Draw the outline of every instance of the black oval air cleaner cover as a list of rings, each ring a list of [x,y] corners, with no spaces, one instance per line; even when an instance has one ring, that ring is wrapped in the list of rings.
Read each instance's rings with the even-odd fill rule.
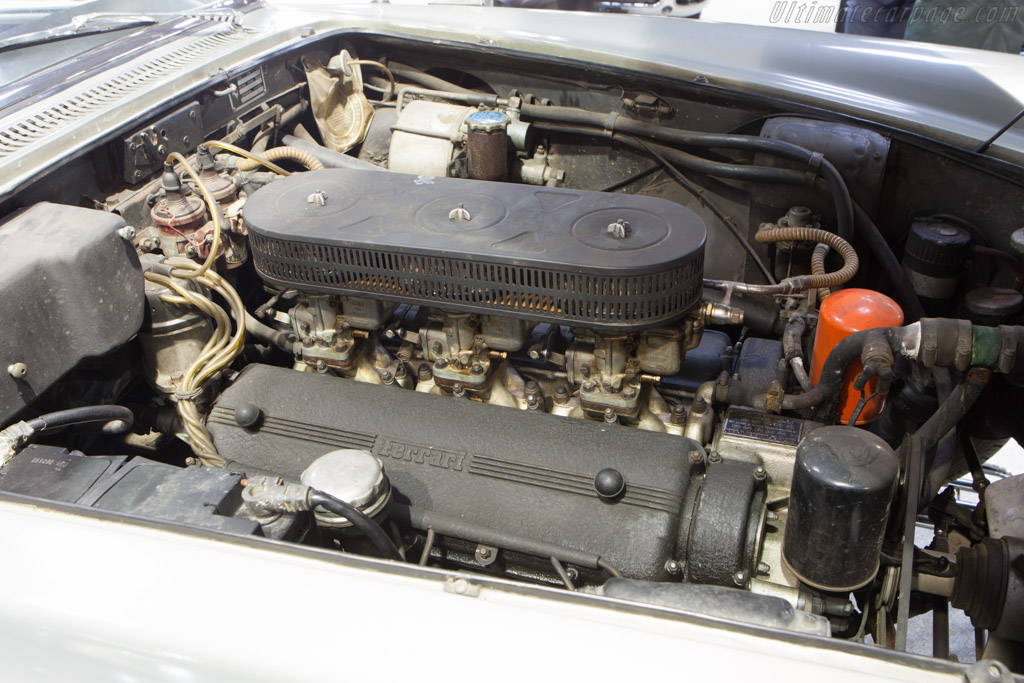
[[[491,182],[347,169],[329,169],[291,175],[256,191],[243,208],[255,266],[262,279],[273,285],[311,292],[351,295],[465,311],[621,331],[661,325],[682,318],[700,299],[706,230],[701,218],[683,206],[657,198]]]

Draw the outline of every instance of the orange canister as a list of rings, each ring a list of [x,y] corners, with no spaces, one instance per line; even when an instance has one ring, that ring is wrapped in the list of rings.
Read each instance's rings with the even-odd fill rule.
[[[902,325],[905,316],[899,305],[889,297],[876,291],[863,289],[843,289],[829,295],[821,302],[818,324],[811,357],[811,381],[817,385],[824,364],[829,354],[838,343],[853,333],[864,330]],[[853,388],[854,381],[863,368],[861,361],[856,358],[850,365],[845,376],[839,403],[839,414],[844,425],[851,419],[862,394]],[[860,425],[877,420],[884,406],[884,397],[879,396],[870,400],[865,406],[855,424]],[[872,379],[866,384],[865,395],[869,396],[877,389],[878,379]]]

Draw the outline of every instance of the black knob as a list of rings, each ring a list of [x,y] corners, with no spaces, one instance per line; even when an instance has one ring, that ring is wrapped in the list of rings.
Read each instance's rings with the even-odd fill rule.
[[[262,417],[262,412],[260,408],[255,405],[248,403],[242,403],[234,410],[234,421],[241,427],[245,429],[255,429],[261,421]]]
[[[604,468],[595,476],[594,485],[599,496],[606,499],[614,499],[620,496],[625,490],[625,482],[621,473],[613,468]]]

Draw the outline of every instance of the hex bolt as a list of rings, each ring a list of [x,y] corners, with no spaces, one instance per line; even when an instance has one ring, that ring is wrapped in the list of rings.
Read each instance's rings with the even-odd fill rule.
[[[481,559],[488,559],[491,555],[491,550],[485,547],[481,547],[478,552]]]
[[[703,396],[698,395],[694,399],[691,406],[691,412],[695,415],[702,415],[706,412],[707,408],[707,403]]]
[[[582,388],[582,392],[589,393],[595,390],[595,383],[591,381],[583,382]]]
[[[671,409],[670,420],[671,424],[676,425],[681,425],[685,423],[686,415],[685,407],[681,404],[678,403],[673,405]]]
[[[632,399],[636,396],[636,392],[635,388],[631,387],[625,387],[622,392],[622,397],[628,400]]]
[[[316,363],[316,368],[319,373],[326,373],[327,369],[327,363],[323,360],[318,360]]]
[[[665,568],[668,573],[674,575],[680,574],[682,570],[680,563],[675,560],[668,560],[665,565]]]
[[[455,397],[462,397],[465,395],[465,391],[464,386],[460,383],[455,383],[452,387],[452,395]]]
[[[733,581],[737,586],[741,587],[745,585],[747,581],[748,576],[746,571],[741,570],[733,573]]]
[[[448,364],[447,360],[443,358],[438,358],[435,362],[434,367],[439,370],[442,370],[446,368]]]
[[[767,477],[767,472],[763,465],[757,465],[754,470],[754,476],[756,480],[761,481]]]
[[[432,379],[432,373],[430,367],[424,363],[419,366],[417,370],[417,379],[420,381],[428,381]]]
[[[484,373],[484,368],[482,364],[478,362],[473,362],[471,369],[471,374],[476,375],[480,375]]]
[[[28,369],[26,364],[22,362],[16,362],[11,364],[6,368],[10,376],[16,379],[22,379],[27,375]]]
[[[568,389],[562,385],[558,385],[555,390],[554,399],[553,399],[556,404],[564,404],[568,401],[569,395]]]
[[[690,461],[694,464],[702,464],[704,460],[703,454],[698,451],[693,451],[690,455]]]
[[[717,463],[721,462],[721,458],[720,454],[716,451],[710,451],[708,458],[709,463]]]
[[[381,377],[383,384],[388,385],[393,384],[394,380],[394,375],[389,371],[386,370],[382,373]]]
[[[618,421],[618,417],[613,408],[609,407],[604,410],[604,420],[606,423],[613,424]]]

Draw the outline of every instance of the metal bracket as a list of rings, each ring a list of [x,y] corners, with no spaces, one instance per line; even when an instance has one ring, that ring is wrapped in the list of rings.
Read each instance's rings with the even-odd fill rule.
[[[192,102],[149,126],[130,135],[124,139],[124,177],[127,182],[134,184],[160,169],[168,154],[175,152],[188,155],[202,140],[204,133],[200,109],[198,102]]]

